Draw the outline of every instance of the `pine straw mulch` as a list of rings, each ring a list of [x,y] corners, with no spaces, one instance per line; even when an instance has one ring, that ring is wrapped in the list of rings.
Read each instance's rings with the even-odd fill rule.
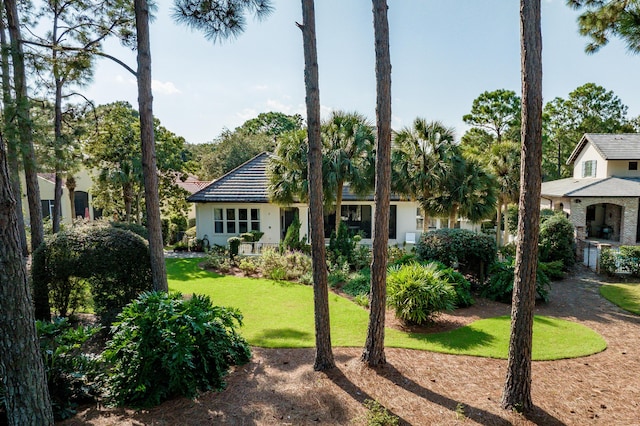
[[[587,424],[618,425],[640,424],[640,317],[622,311],[599,295],[600,278],[585,268],[577,268],[572,277],[553,284],[550,302],[536,307],[536,313],[579,322],[599,332],[609,345],[602,353],[582,358],[533,363],[532,394],[536,412],[527,417],[501,409],[500,400],[506,372],[506,361],[392,348],[386,348],[387,365],[377,369],[367,369],[359,360],[361,348],[333,348],[337,367],[327,372],[313,372],[314,349],[272,349],[254,348],[252,361],[229,374],[227,389],[220,393],[205,393],[195,400],[176,399],[149,410],[113,409],[98,406],[85,408],[64,425],[206,425],[213,424],[248,425],[327,425],[366,424],[364,400],[374,399],[400,418],[400,424],[423,425],[510,425],[583,425]],[[457,327],[475,320],[509,313],[509,306],[481,300],[475,306],[457,311],[452,315],[442,315],[435,330],[440,331]],[[396,323],[388,314],[388,320],[392,325]]]

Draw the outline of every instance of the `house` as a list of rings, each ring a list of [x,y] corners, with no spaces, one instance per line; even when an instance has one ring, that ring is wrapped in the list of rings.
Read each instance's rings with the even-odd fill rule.
[[[638,165],[640,161],[640,134],[585,134],[567,160],[567,164],[573,164],[574,177],[554,181],[544,182],[541,189],[542,207],[565,212],[575,227],[576,239],[580,241],[587,239],[597,239],[625,245],[635,245],[640,239],[639,217],[640,183],[640,171]]]
[[[309,235],[309,209],[306,203],[297,203],[284,207],[270,202],[267,187],[268,181],[266,169],[271,154],[263,152],[210,184],[187,199],[196,204],[196,238],[206,238],[211,244],[226,246],[228,238],[253,230],[265,232],[260,242],[263,245],[276,245],[282,240],[296,215],[301,223],[300,236]],[[422,232],[422,226],[417,203],[392,194],[390,210],[389,244],[413,244]],[[373,196],[359,197],[350,192],[348,185],[344,186],[341,210],[342,219],[350,229],[363,235],[362,243],[371,245],[375,212]],[[327,239],[332,231],[335,216],[333,214],[325,218],[325,232]]]
[[[101,213],[99,209],[94,209],[93,204],[93,199],[91,193],[91,187],[93,183],[92,177],[86,169],[82,169],[74,175],[75,181],[74,201],[75,209],[71,213],[71,202],[69,196],[69,192],[64,180],[63,181],[61,204],[61,222],[70,226],[75,218],[83,218],[93,220],[101,217]],[[55,183],[55,174],[51,173],[38,173],[38,182],[41,200],[42,212],[44,218],[52,217],[54,205]],[[25,222],[29,224],[28,202],[25,190],[26,186],[23,173],[20,174],[21,183],[21,189],[23,187],[22,200]]]

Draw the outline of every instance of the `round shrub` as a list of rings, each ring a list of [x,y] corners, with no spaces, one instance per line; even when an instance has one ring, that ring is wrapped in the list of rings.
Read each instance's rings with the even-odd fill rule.
[[[114,228],[130,231],[140,236],[146,240],[148,240],[148,229],[144,226],[136,223],[118,222],[109,222],[109,225]]]
[[[504,262],[495,262],[490,269],[490,276],[488,281],[482,286],[480,296],[493,300],[505,303],[511,303],[515,276],[515,259]],[[536,282],[536,292],[538,296],[546,302],[548,299],[548,295],[550,287],[550,280],[544,271],[544,267],[539,264],[537,269]]]
[[[239,253],[239,249],[241,242],[242,244],[242,239],[239,237],[230,237],[227,241],[231,258],[232,258],[236,257]]]
[[[107,384],[109,400],[117,405],[144,406],[154,406],[170,398],[179,396],[194,397],[198,391],[221,390],[225,385],[224,379],[230,366],[246,363],[251,355],[247,342],[235,331],[242,323],[242,316],[237,309],[214,306],[208,296],[194,295],[190,300],[183,300],[181,293],[147,292],[123,309],[113,327],[113,337],[107,344],[103,357],[110,368]]]
[[[418,262],[406,265],[388,268],[387,283],[388,305],[395,309],[397,317],[409,323],[423,324],[429,321],[440,312],[453,310],[456,297],[454,287],[444,279],[442,273],[435,264],[420,265]]]
[[[471,284],[464,276],[464,275],[449,267],[439,262],[433,262],[442,274],[442,278],[452,285],[456,294],[455,305],[457,307],[467,307],[471,306],[475,303],[471,291]]]
[[[105,224],[96,224],[75,227],[49,237],[33,254],[32,274],[34,282],[45,282],[53,293],[53,300],[69,300],[77,278],[86,280],[89,284],[95,312],[104,325],[109,325],[124,306],[137,297],[141,292],[151,290],[153,286],[152,281],[148,243],[141,237],[129,231],[111,227]],[[68,308],[59,306],[60,311],[64,311]]]
[[[558,260],[563,261],[564,269],[566,270],[575,264],[575,249],[574,230],[573,226],[563,213],[558,213],[546,219],[540,226],[539,249],[539,259],[544,262],[550,262]]]
[[[483,281],[486,270],[496,259],[496,248],[495,241],[491,236],[483,234],[477,234],[468,230],[460,229],[441,229],[423,233],[416,247],[416,255],[418,260],[436,260],[450,267],[458,265],[457,269],[464,274],[471,274]]]

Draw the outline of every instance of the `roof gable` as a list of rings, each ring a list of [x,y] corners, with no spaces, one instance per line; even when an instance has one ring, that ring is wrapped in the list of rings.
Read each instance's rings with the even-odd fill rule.
[[[188,198],[189,202],[249,202],[264,203],[268,202],[267,183],[267,178],[266,169],[270,154],[264,151],[208,185]]]
[[[586,133],[581,139],[567,160],[567,165],[574,162],[587,143],[591,143],[604,160],[640,160],[640,133],[614,134],[596,134]]]

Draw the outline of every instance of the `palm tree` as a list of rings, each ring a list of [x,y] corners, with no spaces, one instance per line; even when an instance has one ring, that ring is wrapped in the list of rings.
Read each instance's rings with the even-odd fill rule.
[[[512,318],[507,371],[501,406],[506,409],[531,412],[533,406],[531,398],[531,368],[533,313],[535,302],[536,277],[538,257],[542,147],[542,80],[540,0],[521,0],[520,13],[522,72],[522,126],[521,135],[522,143],[518,233],[511,318]]]
[[[307,109],[309,205],[312,251],[312,264],[314,284],[314,298],[316,349],[314,369],[320,371],[336,367],[331,346],[329,309],[328,302],[328,289],[324,235],[323,203],[322,152],[319,87],[315,23],[314,0],[302,0],[303,25],[297,24],[302,31],[305,68],[306,109]]]
[[[375,217],[371,272],[370,312],[367,336],[361,359],[371,367],[387,363],[384,351],[384,331],[386,307],[386,278],[389,220],[391,177],[391,68],[389,42],[389,27],[387,14],[388,6],[386,0],[373,0],[373,9],[376,67],[376,124],[377,128],[375,173]]]
[[[503,207],[506,208],[510,203],[517,202],[519,192],[520,158],[517,143],[509,141],[502,141],[491,146],[488,162],[489,169],[496,178],[498,191],[497,204],[497,220],[496,241],[498,248],[501,244],[501,223]],[[505,216],[504,230],[505,229],[503,244],[508,243],[508,230],[507,215]]]
[[[284,133],[280,137],[273,156],[272,155],[267,166],[268,188],[269,199],[273,202],[282,205],[289,205],[295,202],[307,202],[309,186],[308,182],[307,155],[308,148],[307,133],[307,129]]]
[[[348,182],[352,190],[357,194],[367,194],[373,187],[373,180],[374,158],[373,154],[375,138],[372,127],[364,116],[355,112],[348,113],[339,111],[332,113],[331,117],[324,123],[322,130],[324,141],[324,157],[326,174],[324,182],[324,186],[335,190],[335,208],[336,214],[335,231],[337,234],[341,219],[341,207],[344,183]]]
[[[454,144],[454,133],[452,129],[444,126],[441,122],[435,121],[429,122],[421,118],[416,118],[412,127],[406,127],[396,134],[394,138],[393,165],[393,175],[392,182],[396,191],[417,201],[423,209],[424,225],[424,231],[428,231],[428,201],[439,186],[444,184],[454,162],[453,160],[460,155]]]

